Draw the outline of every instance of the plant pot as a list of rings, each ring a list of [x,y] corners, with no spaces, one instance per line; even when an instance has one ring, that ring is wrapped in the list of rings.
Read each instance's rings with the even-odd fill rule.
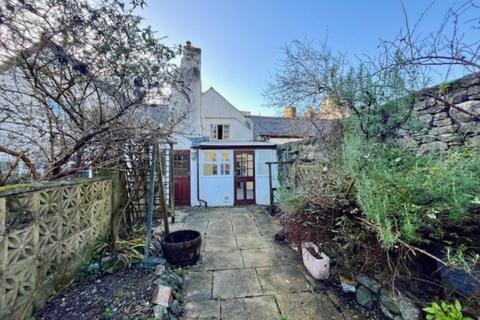
[[[200,255],[201,239],[201,235],[198,231],[190,230],[181,230],[170,233],[166,236],[163,243],[163,250],[165,257],[170,264],[177,266],[186,266],[195,264],[198,260]]]
[[[302,243],[302,253],[303,263],[306,268],[312,276],[314,278],[318,280],[324,280],[328,279],[330,272],[330,259],[324,252],[319,252],[319,248],[311,242]],[[309,249],[315,251],[315,256],[309,250]]]

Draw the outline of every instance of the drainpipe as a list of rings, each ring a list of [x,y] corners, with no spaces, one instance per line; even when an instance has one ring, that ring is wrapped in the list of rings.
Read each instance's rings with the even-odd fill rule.
[[[196,177],[197,195],[197,201],[204,204],[205,208],[209,205],[208,204],[207,201],[200,199],[200,194],[199,171],[199,159],[200,157],[199,150],[200,149],[196,148],[197,153],[196,166],[197,168],[196,173]]]

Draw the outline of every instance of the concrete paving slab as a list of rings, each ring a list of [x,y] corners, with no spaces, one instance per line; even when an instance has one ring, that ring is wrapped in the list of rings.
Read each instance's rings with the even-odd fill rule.
[[[233,250],[237,249],[236,240],[232,237],[234,236],[226,236],[214,237],[207,235],[205,238],[205,250],[208,251],[218,251]]]
[[[277,294],[275,298],[277,299],[278,305],[283,316],[290,320],[341,320],[345,319],[328,297],[326,295],[319,293],[313,293],[305,292],[303,293],[281,294],[282,293]]]
[[[270,246],[268,242],[259,234],[254,236],[250,235],[237,235],[236,238],[236,242],[239,249],[251,249],[262,248],[266,248]]]
[[[242,250],[242,253],[244,264],[246,268],[257,267],[265,267],[277,265],[279,264],[278,257],[273,249],[274,248],[262,248],[258,249]]]
[[[255,271],[255,269],[241,269],[239,270],[232,270],[216,271],[214,272],[213,287],[213,298],[229,299],[262,295],[263,293]]]
[[[260,234],[257,227],[255,223],[251,222],[252,223],[238,224],[234,224],[233,226],[233,230],[235,235],[243,235],[247,236],[248,235],[252,236],[256,236]]]
[[[187,320],[193,320],[220,319],[220,300],[208,300],[206,301],[194,301],[188,302],[185,306],[184,315],[183,313],[182,319]]]
[[[274,298],[270,296],[263,296],[261,297],[256,297],[241,299],[234,299],[223,301],[221,303],[222,315],[222,319],[235,320],[279,320],[280,316]]]
[[[207,300],[211,299],[213,282],[213,272],[201,271],[199,272],[188,272],[185,276],[185,283],[184,287],[185,293],[185,301],[198,301]]]
[[[258,268],[257,271],[262,287],[265,293],[290,292],[288,293],[297,292],[311,291],[310,286],[298,265],[283,265],[281,266],[277,266],[262,268]]]
[[[221,250],[205,251],[205,261],[204,270],[216,270],[237,269],[245,268],[244,267],[242,256],[240,250],[232,249],[227,250]]]

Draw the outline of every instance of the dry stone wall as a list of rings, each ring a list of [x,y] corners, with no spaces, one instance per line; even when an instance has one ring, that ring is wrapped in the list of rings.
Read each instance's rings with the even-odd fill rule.
[[[480,73],[474,73],[463,78],[431,88],[425,89],[423,93],[416,103],[414,108],[416,117],[421,123],[423,128],[419,132],[407,131],[401,132],[402,140],[404,144],[417,150],[417,154],[422,154],[432,151],[446,151],[453,147],[462,145],[480,149],[480,122],[475,117],[480,117]],[[443,102],[438,99],[428,96],[428,94],[440,97],[450,103]],[[473,115],[469,115],[456,108],[452,107],[451,104],[468,112]]]
[[[39,308],[54,293],[72,280],[84,260],[83,259],[96,240],[108,235],[112,209],[112,181],[107,179],[98,179],[87,181],[75,182],[23,191],[0,194],[0,319],[22,319],[29,315],[34,307]]]

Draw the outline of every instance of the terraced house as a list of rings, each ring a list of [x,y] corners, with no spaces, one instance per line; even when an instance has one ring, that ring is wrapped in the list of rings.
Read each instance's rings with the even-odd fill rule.
[[[318,131],[318,126],[328,126],[332,121],[272,117],[254,116],[247,112],[240,111],[223,96],[213,88],[202,91],[201,78],[201,49],[193,46],[187,41],[179,69],[179,73],[186,88],[188,97],[179,93],[172,93],[170,105],[157,108],[154,113],[159,120],[171,111],[188,110],[188,115],[180,132],[173,137],[174,145],[175,199],[176,205],[195,206],[199,205],[218,206],[227,206],[269,203],[269,171],[266,162],[275,162],[277,158],[276,150],[277,144],[297,140],[316,135]],[[272,169],[273,186],[277,185],[277,168],[273,164]]]

